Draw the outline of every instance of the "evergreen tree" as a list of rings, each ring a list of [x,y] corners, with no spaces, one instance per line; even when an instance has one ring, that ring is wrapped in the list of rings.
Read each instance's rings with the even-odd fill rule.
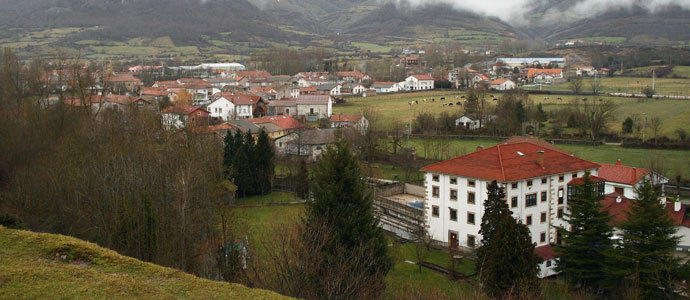
[[[504,190],[498,187],[496,180],[488,186],[488,200],[484,202],[485,211],[482,220],[480,232],[482,239],[481,246],[477,249],[478,267],[484,290],[489,296],[502,298],[508,296],[512,293],[524,296],[534,289],[538,282],[539,258],[534,252],[535,247],[531,239],[529,230],[526,225],[520,223],[513,217],[505,199]]]
[[[633,132],[634,122],[632,118],[631,117],[627,117],[622,124],[622,127],[623,133],[631,133]]]
[[[234,156],[236,152],[235,143],[234,137],[231,131],[228,131],[224,139],[224,149],[223,164],[226,169],[226,176],[229,177],[230,175],[230,170]]]
[[[258,193],[264,195],[269,194],[271,191],[273,178],[275,173],[274,152],[273,147],[267,133],[263,130],[261,130],[258,136],[255,148],[255,158],[254,162],[257,168],[256,172]]]
[[[524,104],[522,100],[518,100],[516,103],[515,111],[516,119],[520,125],[526,121],[526,112]]]
[[[305,159],[300,159],[299,166],[295,180],[296,189],[298,196],[306,200],[309,196],[309,172],[306,161]]]
[[[232,165],[233,166],[232,177],[233,182],[237,187],[237,195],[243,197],[253,195],[254,174],[247,154],[248,152],[248,145],[242,144],[235,154]]]
[[[574,197],[568,199],[570,213],[563,213],[571,229],[560,227],[556,229],[562,238],[559,242],[563,242],[565,246],[559,246],[556,250],[561,252],[557,265],[557,270],[563,273],[571,283],[585,289],[602,289],[609,288],[616,279],[615,265],[612,240],[613,228],[610,224],[611,217],[607,211],[602,211],[600,202],[601,198],[589,176],[585,175],[583,184],[576,187],[578,191]]]
[[[546,112],[545,112],[541,103],[540,102],[537,106],[536,118],[538,122],[543,122],[547,121],[548,118]]]
[[[677,230],[672,220],[659,200],[659,193],[649,181],[644,181],[637,191],[638,199],[631,204],[630,210],[626,213],[628,218],[620,226],[623,232],[621,254],[626,260],[626,272],[632,279],[632,284],[637,291],[639,299],[668,299],[673,298],[673,282],[677,279],[680,267],[680,261],[672,255],[679,241],[679,237],[674,236]]]
[[[319,162],[312,168],[311,187],[313,198],[308,200],[305,206],[306,210],[304,221],[305,228],[318,231],[320,226],[328,226],[329,237],[323,252],[323,263],[338,261],[340,257],[347,257],[354,253],[366,253],[366,257],[362,257],[360,263],[368,261],[365,273],[373,281],[383,282],[385,276],[392,266],[392,260],[387,251],[387,242],[383,232],[378,226],[378,221],[373,214],[373,199],[363,179],[357,160],[352,154],[347,141],[340,140],[332,144],[328,145]]]

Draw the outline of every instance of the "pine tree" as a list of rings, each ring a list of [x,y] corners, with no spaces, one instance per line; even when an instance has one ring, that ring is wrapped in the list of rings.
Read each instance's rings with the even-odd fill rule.
[[[234,137],[231,131],[228,131],[224,139],[224,149],[223,164],[226,169],[226,177],[230,177],[230,171],[235,153],[236,155],[235,141]]]
[[[524,296],[532,291],[538,282],[539,258],[534,252],[535,245],[531,240],[529,229],[512,217],[512,213],[508,207],[503,189],[499,188],[495,180],[488,186],[488,200],[484,202],[485,211],[482,220],[480,232],[482,239],[481,246],[477,249],[478,269],[483,285],[484,290],[489,296],[502,298],[511,294],[515,294]]]
[[[257,168],[257,181],[258,193],[263,195],[270,194],[275,170],[274,155],[273,147],[267,133],[265,131],[261,130],[258,136],[255,148],[255,158],[254,162]]]
[[[306,200],[309,196],[309,172],[306,161],[305,159],[300,159],[299,166],[295,180],[296,189],[298,196]]]
[[[668,299],[673,298],[673,282],[677,278],[681,262],[672,255],[679,241],[679,237],[675,236],[677,230],[670,217],[666,212],[665,208],[659,201],[659,193],[649,181],[644,181],[637,191],[638,199],[631,204],[630,210],[626,213],[628,218],[620,226],[623,232],[621,254],[626,260],[626,273],[631,277],[640,299]]]
[[[326,257],[323,262],[338,261],[340,257],[346,257],[353,253],[367,253],[367,257],[362,257],[361,261],[369,261],[369,265],[365,272],[371,281],[382,281],[392,266],[392,260],[387,251],[387,243],[383,232],[378,226],[378,221],[373,214],[373,199],[364,182],[357,160],[352,154],[349,146],[346,141],[340,140],[333,144],[328,145],[319,162],[312,168],[311,187],[313,198],[308,200],[305,206],[306,210],[304,224],[307,229],[312,228],[317,231],[319,226],[328,226],[329,238],[322,254]],[[337,253],[342,250],[348,253]],[[363,246],[366,251],[361,251]]]
[[[616,279],[615,265],[612,240],[613,228],[610,224],[611,217],[607,211],[602,211],[600,202],[601,198],[589,176],[585,175],[583,185],[577,186],[578,194],[568,200],[570,213],[563,213],[571,229],[561,227],[557,228],[558,232],[562,237],[561,241],[565,245],[555,248],[562,253],[558,256],[557,270],[563,273],[571,283],[585,289],[608,289]]]

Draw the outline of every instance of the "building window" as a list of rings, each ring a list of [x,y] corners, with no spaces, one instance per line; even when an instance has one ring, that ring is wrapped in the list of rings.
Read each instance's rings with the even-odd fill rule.
[[[455,189],[450,189],[450,200],[457,200],[457,190]]]
[[[511,188],[513,189],[517,189],[518,185],[517,183],[511,183]]]
[[[452,208],[449,208],[449,217],[451,221],[457,221],[457,210]]]
[[[559,182],[563,182],[564,180],[564,175],[560,175],[558,180]]]
[[[532,225],[532,216],[530,215],[529,214],[526,218],[526,225]]]
[[[540,235],[540,242],[542,243],[546,242],[546,234],[545,232],[541,232]]]
[[[537,195],[535,194],[530,194],[525,196],[525,201],[526,207],[536,206],[537,202]]]
[[[540,218],[540,222],[543,223],[545,223],[547,219],[547,213],[545,212],[541,212]]]
[[[435,205],[433,206],[432,207],[432,217],[439,217],[439,207]]]
[[[432,180],[435,182],[439,182],[439,175],[432,175]]]
[[[551,264],[551,260],[547,260],[546,263],[546,267],[551,267],[552,263]]]
[[[527,184],[528,187],[532,187],[533,185],[533,180],[529,180],[528,179]]]
[[[564,190],[561,186],[561,188],[559,188],[558,193],[558,203],[559,205],[564,203]]]
[[[557,212],[557,217],[558,219],[562,219],[563,217],[563,208],[559,208]]]
[[[541,202],[546,202],[547,200],[547,193],[546,191],[542,191],[541,194]]]
[[[312,108],[310,108],[310,114],[314,114],[314,109]]]
[[[575,173],[572,173],[572,177],[573,179],[578,177],[578,173],[577,172],[573,172]]]
[[[475,224],[475,214],[471,212],[468,212],[467,215],[467,223],[470,224]]]
[[[541,181],[542,184],[546,184],[547,182],[547,178],[542,178]]]
[[[467,243],[468,247],[473,248],[475,247],[475,236],[471,235],[468,235],[467,238]]]
[[[511,208],[516,208],[518,205],[518,197],[512,197],[511,200]]]
[[[468,204],[475,204],[475,193],[473,192],[468,192],[468,195],[467,200]]]
[[[450,184],[457,184],[457,178],[455,177],[450,177]]]
[[[473,180],[468,180],[468,186],[471,187],[475,187],[475,181]]]
[[[432,196],[438,198],[439,196],[439,187],[437,186],[433,186],[432,189]]]

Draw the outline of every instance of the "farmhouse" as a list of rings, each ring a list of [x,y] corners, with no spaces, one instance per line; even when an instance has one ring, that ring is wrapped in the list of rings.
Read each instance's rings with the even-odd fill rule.
[[[540,65],[545,67],[551,65],[556,67],[561,68],[565,67],[566,63],[566,58],[497,58],[495,62],[501,62],[511,69],[516,67],[520,68],[528,66],[538,66]]]
[[[487,187],[494,180],[506,191],[506,197],[513,215],[529,228],[533,241],[537,246],[536,252],[544,259],[541,265],[540,278],[555,274],[554,263],[555,253],[550,245],[559,242],[555,227],[568,225],[562,217],[568,210],[566,194],[567,184],[572,179],[584,176],[586,172],[596,176],[599,165],[529,141],[518,141],[514,143],[503,143],[487,149],[479,148],[476,152],[424,167],[426,195],[425,215],[431,238],[453,248],[474,248],[481,239],[479,232],[484,210],[483,203],[488,197]]]
[[[488,82],[489,89],[502,91],[509,90],[516,88],[516,84],[512,80],[504,78],[500,78],[502,79],[491,80],[493,81]]]
[[[169,128],[180,128],[191,125],[200,125],[208,122],[209,112],[202,108],[188,105],[180,105],[178,106],[171,106],[162,111],[162,117],[164,125]]]
[[[296,108],[298,116],[306,116],[309,121],[316,121],[322,118],[329,118],[332,114],[332,97],[329,95],[300,95],[296,101]]]
[[[644,180],[649,180],[656,185],[668,183],[668,179],[648,169],[623,166],[620,160],[618,160],[615,165],[609,164],[601,164],[598,176],[606,180],[606,194],[616,193],[617,194],[630,199],[636,199],[638,196],[635,190],[637,189]]]
[[[563,73],[563,69],[546,69],[526,68],[526,74],[527,80],[535,83],[542,84],[550,84],[555,82],[562,81],[564,77]]]
[[[387,93],[398,92],[400,87],[398,83],[394,82],[376,82],[370,87],[373,89],[378,93]]]
[[[331,127],[338,128],[355,128],[359,129],[361,134],[365,135],[367,131],[369,126],[369,122],[364,116],[356,114],[334,114],[330,119]]]
[[[405,81],[406,85],[409,90],[416,90],[414,91],[423,90],[429,90],[434,89],[434,78],[429,75],[413,75],[408,77]]]

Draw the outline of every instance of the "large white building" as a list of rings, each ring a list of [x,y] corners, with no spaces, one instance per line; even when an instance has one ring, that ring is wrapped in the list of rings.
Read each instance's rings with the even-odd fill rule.
[[[408,90],[429,90],[434,89],[434,78],[429,75],[413,75],[408,77],[405,81],[405,85]]]
[[[585,172],[596,175],[600,165],[572,156],[564,151],[541,140],[533,139],[519,139],[508,141],[493,147],[424,167],[426,192],[425,217],[429,232],[432,238],[450,247],[476,248],[482,239],[479,232],[484,210],[483,202],[488,198],[487,186],[494,180],[505,189],[506,199],[514,217],[529,227],[532,239],[537,248],[535,252],[545,260],[541,264],[540,278],[555,274],[555,253],[549,244],[558,243],[555,226],[567,226],[563,216],[567,209],[567,185],[570,180],[584,176]]]
[[[631,199],[636,199],[637,197],[636,188],[645,180],[650,180],[654,185],[668,183],[668,179],[648,169],[623,166],[619,160],[615,165],[609,164],[602,164],[598,176],[606,180],[605,191],[606,194],[616,193],[621,196]]]

